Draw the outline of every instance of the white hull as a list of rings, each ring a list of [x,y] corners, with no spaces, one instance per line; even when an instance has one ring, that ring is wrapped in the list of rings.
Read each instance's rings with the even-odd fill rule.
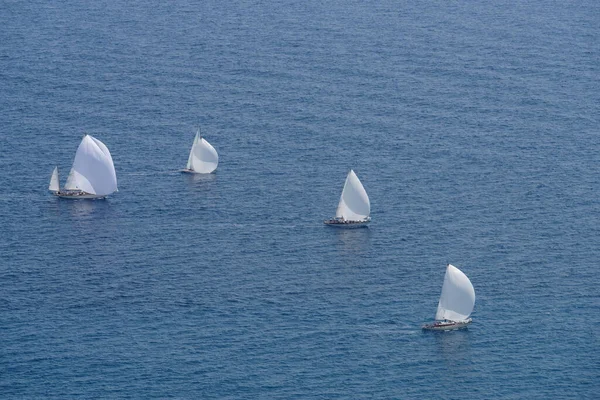
[[[425,330],[440,331],[444,331],[455,330],[465,328],[472,322],[471,318],[464,321],[437,321],[431,324],[423,325],[422,329]]]
[[[362,221],[345,221],[334,219],[330,219],[332,220],[325,220],[324,223],[325,225],[338,228],[347,229],[351,229],[367,227],[370,220]]]
[[[96,195],[82,192],[54,192],[53,194],[58,197],[68,199],[78,200],[79,199],[103,199],[107,196]]]

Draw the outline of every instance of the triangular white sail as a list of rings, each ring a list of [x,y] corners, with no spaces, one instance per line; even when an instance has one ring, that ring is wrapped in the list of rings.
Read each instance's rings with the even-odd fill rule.
[[[200,131],[198,130],[194,139],[190,152],[186,166],[187,171],[188,170],[192,170],[192,160],[194,149],[195,146],[198,141]]]
[[[349,221],[360,221],[365,220],[369,217],[370,211],[370,204],[368,196],[363,186],[354,171],[352,169],[347,176],[345,183],[336,212],[336,218],[342,218]]]
[[[473,286],[467,276],[457,268],[452,265],[448,264],[445,276],[441,294],[435,318],[437,320],[463,321],[467,319],[473,310],[475,302],[475,294]]]
[[[59,182],[58,168],[56,166],[53,171],[49,185],[49,191],[55,192],[59,192],[60,189]]]
[[[90,194],[104,196],[117,191],[117,181],[113,161],[110,153],[107,147],[100,141],[89,135],[85,135],[78,148],[73,165],[65,186],[66,190],[80,190]]]
[[[211,173],[218,167],[218,154],[212,145],[203,138],[199,138],[198,133],[190,154],[190,158],[188,162],[191,165],[187,168],[197,173]]]

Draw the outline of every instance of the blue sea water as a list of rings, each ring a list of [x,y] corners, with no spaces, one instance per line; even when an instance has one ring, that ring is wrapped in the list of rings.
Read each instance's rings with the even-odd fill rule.
[[[599,289],[600,3],[592,1],[338,1],[234,0],[229,2],[159,1],[0,1],[0,233],[0,398],[404,399],[413,398],[597,398],[600,387]],[[104,201],[67,201],[54,198],[46,190],[52,169],[58,164],[63,183],[83,133],[95,135],[112,150],[120,191]],[[470,277],[478,297],[469,330],[440,334],[422,333],[420,325],[433,319],[447,262],[456,265]],[[322,220],[333,215],[348,169],[354,168],[370,196],[373,221],[368,229],[345,231],[324,227]],[[181,175],[197,125],[221,155],[218,172],[208,176]]]

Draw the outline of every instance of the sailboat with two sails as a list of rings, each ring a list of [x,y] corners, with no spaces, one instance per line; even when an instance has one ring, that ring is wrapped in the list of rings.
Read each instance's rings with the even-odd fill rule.
[[[186,167],[182,172],[187,173],[209,174],[216,170],[218,163],[218,153],[210,143],[200,136],[200,130],[198,129],[191,148]]]
[[[470,280],[461,270],[448,263],[445,275],[434,323],[423,325],[423,330],[430,330],[441,331],[459,329],[467,327],[473,320],[469,317],[473,310],[475,302],[475,293],[474,288]]]
[[[337,208],[335,217],[324,221],[325,225],[343,228],[353,228],[366,227],[370,220],[370,203],[369,198],[361,182],[353,170],[350,170],[347,176],[341,196]]]
[[[60,189],[58,167],[55,167],[50,180],[49,189],[53,194],[61,198],[74,199],[99,199],[104,197],[117,191],[117,179],[113,161],[110,153],[107,147],[99,140],[89,135],[85,135],[82,140],[77,150],[73,164],[65,185],[63,189]]]

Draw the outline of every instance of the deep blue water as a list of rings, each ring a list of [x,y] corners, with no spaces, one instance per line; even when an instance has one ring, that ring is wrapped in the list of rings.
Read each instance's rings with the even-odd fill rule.
[[[457,2],[331,1],[131,2],[22,1],[0,1],[0,227],[0,398],[198,398],[241,399],[458,398],[596,398],[600,384],[599,324],[600,190],[600,3],[593,1]],[[83,133],[93,134],[110,148],[117,170],[120,191],[105,201],[67,201],[54,198],[46,190],[53,166],[59,165],[63,184]],[[478,297],[470,329],[444,334],[422,333],[420,326],[434,317],[446,263],[457,265],[472,279]],[[354,168],[370,196],[373,220],[369,229],[341,231],[323,226],[322,220],[333,215],[348,169]],[[217,174],[202,177],[181,175],[197,125],[221,155]]]

